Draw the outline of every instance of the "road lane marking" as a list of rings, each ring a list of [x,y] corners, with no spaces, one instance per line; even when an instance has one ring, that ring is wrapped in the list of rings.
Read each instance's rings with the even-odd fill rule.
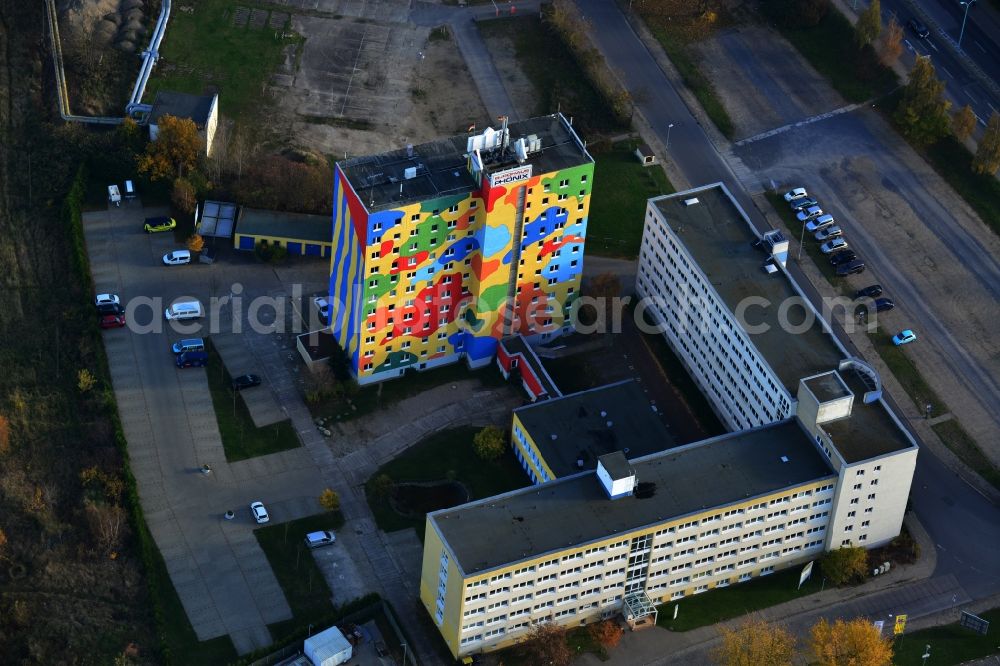
[[[985,121],[977,114],[974,113],[974,115],[980,124],[984,126],[984,127],[987,125]]]
[[[932,41],[928,40],[927,39],[927,44],[936,51],[938,51],[938,48],[934,45]]]
[[[970,94],[967,90],[963,90],[963,91],[973,102],[978,104],[978,100]]]
[[[736,142],[732,145],[741,146],[773,136],[795,128],[810,124],[852,111],[858,108],[865,106],[865,103],[846,106],[793,123],[782,126]]]
[[[977,41],[974,42],[974,43],[984,54],[987,53],[986,49]]]
[[[943,65],[939,67],[945,74],[951,78],[955,78],[954,77]]]

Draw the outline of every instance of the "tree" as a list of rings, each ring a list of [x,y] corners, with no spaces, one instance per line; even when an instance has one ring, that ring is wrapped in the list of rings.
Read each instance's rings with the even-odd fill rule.
[[[183,177],[185,172],[192,170],[197,166],[199,158],[204,149],[204,142],[199,134],[195,123],[190,119],[164,115],[157,120],[158,133],[156,140],[148,143],[144,154],[139,158],[138,167],[139,171],[149,175],[152,180],[159,180],[171,177]]]
[[[535,627],[528,635],[527,640],[519,645],[517,649],[521,657],[529,664],[543,664],[553,666],[565,666],[569,664],[574,655],[566,641],[566,629],[552,622],[546,622]]]
[[[96,379],[92,373],[87,369],[82,369],[78,371],[78,389],[83,393],[90,391],[96,384]]]
[[[773,19],[787,27],[794,28],[804,28],[816,26],[829,12],[830,0],[770,0],[763,4],[764,11]]]
[[[952,129],[953,133],[958,140],[964,142],[972,133],[975,128],[976,118],[975,114],[970,105],[967,104],[954,115],[952,121]]]
[[[127,518],[125,512],[120,506],[101,503],[86,502],[85,514],[94,537],[100,547],[106,551],[114,552],[119,546],[127,525]]]
[[[846,621],[838,619],[831,624],[825,618],[820,620],[811,628],[809,642],[810,648],[819,666],[888,666],[892,664],[893,652],[891,640],[884,638],[871,622],[863,617]]]
[[[373,479],[372,484],[372,494],[378,499],[385,500],[390,496],[394,483],[391,477],[387,474],[380,474]]]
[[[624,629],[618,622],[611,620],[605,620],[600,622],[588,625],[587,629],[588,633],[593,640],[604,648],[608,649],[616,647],[620,641],[624,633]]]
[[[0,455],[9,453],[10,449],[10,420],[4,415],[0,414]]]
[[[881,31],[881,19],[880,0],[871,0],[871,4],[859,16],[855,28],[855,39],[859,47],[872,44],[878,37]]]
[[[340,499],[338,493],[330,488],[326,488],[320,495],[319,500],[321,506],[328,511],[335,511],[340,509]]]
[[[944,83],[935,77],[935,71],[929,57],[918,57],[910,73],[908,82],[904,89],[902,99],[894,115],[894,119],[899,126],[903,134],[918,144],[929,144],[946,135],[950,130],[951,120],[948,113],[951,103],[943,98]]]
[[[722,666],[791,666],[795,651],[795,637],[783,627],[772,624],[758,616],[750,615],[735,628],[731,628],[723,626],[720,630],[722,642],[713,652],[714,661]]]
[[[1000,167],[1000,113],[994,111],[983,135],[979,142],[976,154],[973,160],[972,169],[977,174],[993,176]]]
[[[182,178],[175,178],[171,196],[171,200],[175,208],[184,213],[189,215],[193,213],[197,202],[195,189],[189,180]]]
[[[193,234],[187,239],[186,244],[187,247],[190,252],[195,253],[200,252],[204,247],[204,238],[198,234]]]
[[[867,574],[868,565],[867,554],[864,548],[856,547],[843,547],[827,552],[821,560],[822,575],[833,584],[838,586],[850,583],[863,581]]]
[[[482,459],[488,461],[494,461],[500,458],[504,452],[506,447],[503,433],[498,427],[490,425],[485,427],[479,432],[474,437],[473,443],[476,454]]]
[[[0,558],[2,558],[7,541],[6,533],[0,528]]]
[[[903,31],[901,26],[893,15],[890,20],[886,30],[882,37],[880,53],[883,63],[890,66],[897,61],[902,52],[902,45]]]

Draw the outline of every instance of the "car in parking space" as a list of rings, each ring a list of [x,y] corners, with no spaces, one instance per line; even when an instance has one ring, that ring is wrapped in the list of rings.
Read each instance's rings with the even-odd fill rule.
[[[801,197],[790,202],[790,206],[793,211],[801,210],[809,207],[818,206],[819,202],[813,198],[807,197]]]
[[[907,21],[907,27],[919,38],[923,39],[929,37],[929,29],[923,23],[916,19],[911,19]]]
[[[250,509],[256,523],[261,524],[269,522],[269,515],[262,502],[258,501],[250,503]]]
[[[808,196],[808,193],[806,189],[802,187],[798,187],[786,192],[783,196],[784,200],[789,203],[795,200],[803,198]]]
[[[831,265],[836,266],[853,260],[857,258],[856,253],[852,250],[844,250],[846,251],[837,252],[829,257]]]
[[[834,226],[829,226],[815,233],[815,239],[821,242],[829,240],[843,235],[843,231],[839,226],[833,225]]]
[[[244,374],[232,379],[232,386],[233,390],[238,391],[247,388],[255,387],[261,385],[261,379],[258,375],[252,374]]]
[[[145,219],[144,230],[147,233],[163,232],[173,230],[176,226],[176,222],[173,218],[165,216],[161,216],[159,217],[151,217]]]
[[[120,299],[117,294],[109,293],[105,293],[101,294],[97,294],[95,298],[95,306],[99,307],[106,304],[113,304],[117,305],[120,304]]]
[[[118,303],[105,303],[97,306],[98,315],[123,315],[125,312],[125,308]]]
[[[884,312],[892,310],[895,306],[894,301],[888,298],[876,298],[874,302],[876,312]]]
[[[905,329],[893,336],[892,341],[894,345],[899,346],[910,343],[916,340],[917,338],[916,334],[910,329]]]
[[[324,324],[328,325],[330,321],[330,304],[327,298],[323,297],[315,297],[313,300],[319,314],[321,320]]]
[[[99,322],[100,328],[105,329],[118,328],[126,326],[126,320],[124,314],[105,314],[100,317]]]
[[[796,215],[796,217],[799,221],[804,223],[808,221],[823,215],[823,211],[819,206],[815,206],[799,211]]]
[[[806,223],[806,230],[810,233],[814,233],[826,227],[833,225],[835,220],[831,214],[824,214]]]
[[[316,531],[306,534],[305,539],[305,543],[308,548],[317,548],[332,544],[337,540],[334,534],[328,531]]]
[[[849,247],[847,241],[841,237],[836,237],[822,244],[820,247],[821,252],[825,254],[831,254],[839,251],[848,249]]]
[[[176,250],[163,255],[163,263],[166,265],[181,265],[190,263],[191,259],[191,254],[189,250]]]
[[[875,298],[879,296],[883,293],[883,287],[879,284],[874,284],[857,291],[855,297],[856,299],[865,298]]]
[[[865,265],[863,261],[859,259],[855,259],[845,263],[843,263],[836,266],[836,273],[838,277],[845,277],[852,274],[858,274],[864,272],[865,268]]]
[[[202,351],[203,352],[183,352],[175,356],[175,364],[177,368],[198,367],[203,367],[207,365],[208,356],[207,353]]]

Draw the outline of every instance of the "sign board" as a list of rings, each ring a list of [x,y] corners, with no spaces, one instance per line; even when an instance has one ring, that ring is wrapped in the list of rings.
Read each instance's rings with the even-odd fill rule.
[[[528,164],[490,174],[490,188],[523,181],[530,179],[532,175],[532,165]]]
[[[884,628],[884,621],[880,620],[872,622],[878,632],[879,636],[882,636]]]
[[[894,635],[899,635],[904,632],[907,619],[908,615],[904,614],[896,615],[895,621],[894,632],[893,630]]]
[[[811,577],[814,562],[810,560],[803,568],[800,574],[799,584],[798,586],[801,590],[801,586]]]
[[[961,615],[960,626],[968,628],[982,635],[987,635],[990,622],[968,612],[963,611]]]

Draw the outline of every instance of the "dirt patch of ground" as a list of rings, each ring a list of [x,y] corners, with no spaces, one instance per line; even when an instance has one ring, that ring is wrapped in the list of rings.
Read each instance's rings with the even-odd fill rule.
[[[295,29],[306,38],[294,72],[281,73],[274,79],[280,110],[277,117],[290,120],[285,131],[288,141],[336,156],[377,152],[464,131],[472,124],[487,121],[487,114],[463,60],[447,29],[430,29],[409,24],[311,17],[295,18]]]
[[[540,100],[534,85],[518,64],[515,45],[513,39],[501,33],[491,31],[481,33],[495,65],[503,80],[504,87],[513,104],[518,115],[523,118],[528,118],[539,113]]]
[[[709,77],[736,127],[735,135],[737,139],[753,136],[767,130],[793,123],[843,106],[844,102],[819,74],[813,71],[794,48],[765,26],[747,25],[719,31],[695,45],[694,49],[701,60],[701,69]]]

